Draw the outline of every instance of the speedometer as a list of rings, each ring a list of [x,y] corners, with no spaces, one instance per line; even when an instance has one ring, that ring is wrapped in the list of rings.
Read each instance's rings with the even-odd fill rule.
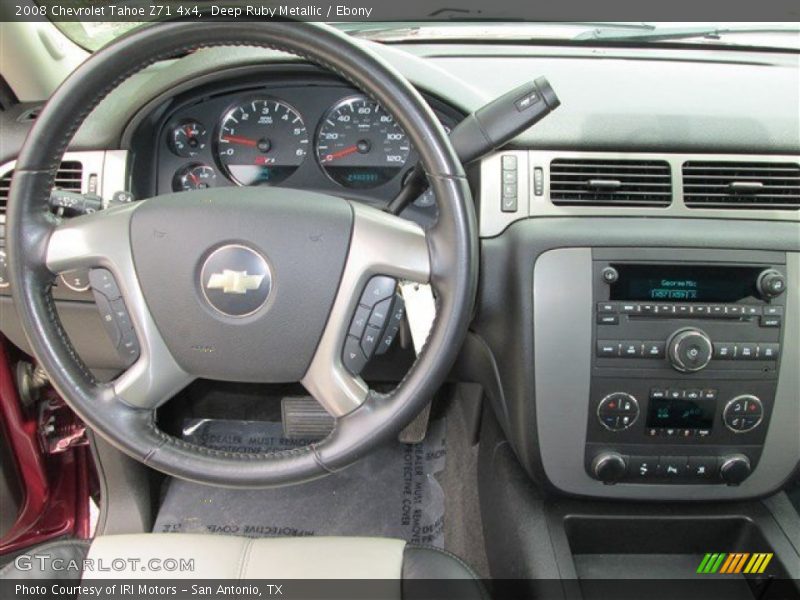
[[[391,115],[375,102],[364,96],[359,95],[343,99],[333,106],[322,120],[317,137],[316,150],[320,165],[330,178],[344,186],[352,188],[373,188],[389,181],[399,173],[408,161],[410,146],[406,135]]]
[[[223,169],[233,181],[241,185],[275,184],[287,179],[300,165],[306,156],[309,141],[306,128],[300,115],[296,110],[284,102],[266,97],[256,97],[248,100],[230,109],[225,115],[220,125],[217,143],[218,158]]]

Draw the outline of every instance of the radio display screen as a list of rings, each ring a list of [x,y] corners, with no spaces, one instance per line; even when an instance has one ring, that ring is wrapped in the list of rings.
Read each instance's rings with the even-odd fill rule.
[[[716,400],[705,400],[671,399],[665,398],[657,399],[651,398],[649,401],[646,426],[650,428],[703,429],[711,429],[713,425],[716,406]]]
[[[692,302],[735,302],[751,297],[757,297],[756,281],[762,267],[729,267],[697,265],[623,264],[613,264],[619,275],[618,280],[611,285],[610,300]]]

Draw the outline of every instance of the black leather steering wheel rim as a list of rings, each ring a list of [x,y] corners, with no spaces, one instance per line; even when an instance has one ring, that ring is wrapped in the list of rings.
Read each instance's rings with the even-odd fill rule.
[[[176,23],[154,25],[132,32],[94,54],[70,76],[54,94],[33,126],[15,167],[6,226],[12,289],[19,317],[35,355],[64,399],[88,425],[130,456],[164,473],[208,484],[247,487],[297,483],[340,470],[396,434],[430,400],[452,366],[467,329],[477,285],[477,226],[469,188],[462,167],[437,119],[417,91],[385,61],[328,25],[290,22],[244,23]],[[97,383],[76,353],[60,323],[50,289],[56,275],[47,266],[47,247],[58,222],[48,209],[47,201],[59,163],[74,133],[95,106],[128,77],[157,61],[211,46],[258,46],[296,54],[335,73],[370,95],[394,115],[417,150],[439,202],[439,222],[429,231],[430,281],[436,292],[437,316],[423,351],[405,378],[391,394],[382,395],[370,392],[362,405],[338,421],[334,432],[322,442],[303,448],[261,455],[227,453],[192,445],[163,433],[155,424],[154,411],[128,406],[115,396],[114,387]]]

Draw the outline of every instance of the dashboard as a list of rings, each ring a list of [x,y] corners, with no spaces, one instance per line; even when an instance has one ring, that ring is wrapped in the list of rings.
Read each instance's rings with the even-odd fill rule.
[[[473,322],[453,379],[480,384],[522,466],[531,477],[572,495],[637,500],[733,500],[769,494],[783,484],[798,465],[800,364],[800,72],[796,55],[702,50],[537,47],[520,45],[445,44],[369,45],[418,87],[446,128],[453,128],[465,115],[527,80],[546,75],[563,102],[556,112],[469,170],[480,226],[480,281]],[[323,192],[380,207],[395,196],[418,157],[390,116],[343,81],[283,55],[247,49],[210,49],[158,65],[132,78],[97,108],[77,134],[66,159],[83,164],[78,188],[108,197],[125,188],[141,199],[197,187],[274,186]],[[69,335],[90,366],[114,374],[119,367],[89,293],[58,286],[55,295]],[[14,111],[1,115],[0,176],[9,172],[27,130]],[[17,346],[26,347],[7,289],[0,289],[0,328]],[[683,338],[697,340],[709,363],[698,370],[678,369]],[[426,226],[436,219],[435,199],[427,196],[408,206],[404,216]],[[730,416],[742,396],[758,398],[752,428]],[[782,275],[786,291],[774,299],[760,290],[759,275],[771,271]],[[748,460],[750,472],[738,485],[727,485],[720,472]],[[693,463],[716,473],[714,482],[686,477]],[[635,399],[630,411],[616,414],[611,401]],[[613,181],[617,192],[592,187],[591,180]],[[648,462],[656,474],[645,480],[633,478]],[[602,278],[606,267],[617,269],[617,283]],[[515,187],[506,195],[505,178],[511,168]]]
[[[267,78],[254,76],[248,80],[223,81],[191,90],[171,100],[156,111],[158,117],[143,124],[138,139],[143,140],[138,155],[155,157],[155,165],[140,165],[154,173],[154,194],[227,186],[276,186],[309,190],[345,197],[378,206],[384,205],[398,193],[419,158],[405,133],[392,116],[373,100],[352,88],[323,76],[280,74],[273,73]],[[436,200],[429,189],[407,208],[403,216],[424,225],[430,224],[436,218]],[[437,116],[449,132],[462,117],[459,112],[442,102],[428,98]],[[147,140],[156,140],[155,148],[146,148]]]

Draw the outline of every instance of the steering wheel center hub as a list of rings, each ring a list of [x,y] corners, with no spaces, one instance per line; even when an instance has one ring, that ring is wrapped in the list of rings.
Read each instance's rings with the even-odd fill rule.
[[[221,314],[228,317],[244,317],[256,313],[267,303],[272,289],[272,273],[266,258],[256,251],[244,245],[238,244],[227,244],[212,251],[203,264],[201,271],[199,284],[203,296],[210,306]]]

